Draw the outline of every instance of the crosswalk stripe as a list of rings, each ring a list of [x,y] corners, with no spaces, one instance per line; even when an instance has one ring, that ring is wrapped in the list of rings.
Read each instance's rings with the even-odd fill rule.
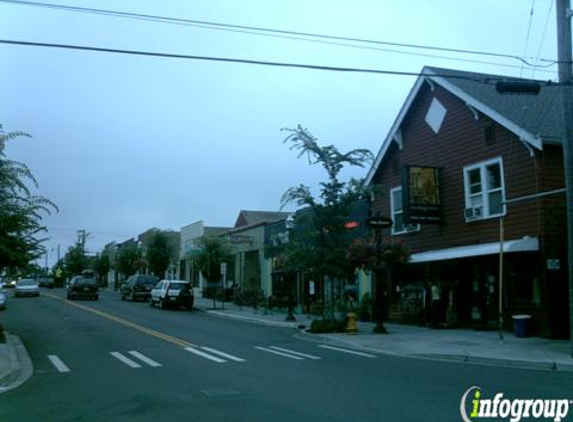
[[[284,348],[276,346],[269,346],[269,348],[280,351],[284,352],[303,357],[310,359],[319,360],[323,358],[316,356],[296,351],[291,350]]]
[[[163,366],[159,363],[136,351],[129,351],[128,353],[142,361],[150,366],[155,367],[159,367]]]
[[[141,365],[118,352],[110,352],[111,355],[125,364],[131,367],[132,368],[141,368]]]
[[[369,354],[361,352],[355,351],[337,347],[325,345],[320,345],[317,347],[338,351],[345,353],[357,355],[370,358],[374,358],[377,356]]]
[[[245,362],[245,359],[240,358],[208,347],[201,347],[201,349],[205,350],[214,354],[216,354],[223,357],[236,362]]]
[[[304,360],[304,358],[299,356],[297,356],[290,354],[285,353],[275,350],[263,347],[258,346],[254,346],[254,348],[259,350],[278,355],[288,358],[296,360]]]
[[[185,347],[184,350],[213,361],[219,363],[224,363],[227,361],[225,360],[211,355],[191,347]]]
[[[48,355],[48,358],[51,362],[56,368],[59,372],[70,372],[70,369],[65,364],[58,356],[54,355]]]

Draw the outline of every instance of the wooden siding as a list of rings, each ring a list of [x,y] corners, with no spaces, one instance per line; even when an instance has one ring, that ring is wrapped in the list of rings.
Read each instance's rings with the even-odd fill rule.
[[[529,195],[563,186],[562,162],[559,164],[560,148],[548,146],[543,152],[528,149],[516,136],[480,113],[477,121],[474,112],[459,99],[437,85],[434,92],[426,83],[421,88],[402,124],[403,149],[399,149],[395,142],[390,146],[373,179],[373,183],[382,185],[386,194],[374,200],[373,211],[390,217],[389,190],[401,185],[400,170],[403,165],[438,166],[441,170],[440,180],[441,186],[442,216],[440,225],[422,225],[420,231],[392,237],[403,242],[412,253],[468,245],[472,245],[499,241],[499,217],[466,223],[464,213],[465,205],[463,167],[498,157],[502,157],[506,199]],[[525,236],[540,237],[543,233],[542,201],[538,200],[508,205],[506,209],[505,236],[506,240],[519,239]],[[441,130],[436,135],[423,119],[434,96],[444,105],[447,111]],[[486,142],[485,133],[487,127],[494,127],[495,137],[494,142]],[[390,235],[389,229],[385,234]]]

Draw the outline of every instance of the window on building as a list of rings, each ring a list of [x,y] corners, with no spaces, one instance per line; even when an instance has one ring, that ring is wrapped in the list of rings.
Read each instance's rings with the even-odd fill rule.
[[[393,221],[392,231],[391,231],[393,235],[402,234],[414,231],[418,231],[420,229],[419,225],[404,224],[403,217],[403,212],[402,191],[401,187],[397,187],[390,190],[390,200],[392,221]]]
[[[501,157],[491,160],[466,167],[464,169],[465,203],[465,215],[466,221],[469,221],[491,217],[500,216],[505,213],[505,206],[502,204],[505,199],[505,193],[503,175],[503,169]]]
[[[434,97],[426,114],[425,119],[426,123],[431,127],[435,134],[438,134],[446,115],[447,109]]]

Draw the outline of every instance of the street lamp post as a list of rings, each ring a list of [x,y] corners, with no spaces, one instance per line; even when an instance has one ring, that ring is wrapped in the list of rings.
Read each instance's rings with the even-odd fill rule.
[[[292,283],[292,279],[289,277],[287,282],[288,286],[287,311],[287,315],[284,321],[297,321],[293,313],[293,308],[292,287],[293,287]],[[288,241],[290,241],[291,237],[292,230],[294,229],[295,225],[293,214],[290,214],[285,221],[285,226],[287,230],[288,236]],[[286,273],[285,276],[286,278]]]

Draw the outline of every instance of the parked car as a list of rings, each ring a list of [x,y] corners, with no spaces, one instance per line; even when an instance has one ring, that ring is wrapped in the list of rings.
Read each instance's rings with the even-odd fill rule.
[[[161,280],[153,289],[151,292],[151,298],[150,305],[153,306],[158,305],[160,309],[164,309],[168,307],[175,307],[177,308],[182,306],[189,310],[193,310],[194,300],[193,290],[189,281],[181,280]]]
[[[96,278],[91,276],[79,275],[80,276],[75,276],[68,282],[67,295],[67,299],[72,300],[78,298],[85,298],[89,299],[98,300],[99,298],[99,290]]]
[[[0,309],[4,310],[5,309],[6,309],[7,296],[5,290],[0,289]]]
[[[10,278],[4,283],[4,287],[11,288],[15,288],[16,285],[18,281],[16,278]]]
[[[137,274],[129,277],[121,286],[121,300],[125,300],[126,298],[132,301],[139,300],[149,300],[151,296],[151,292],[154,286],[158,283],[159,279],[158,277],[151,275],[141,275]]]
[[[54,278],[50,276],[41,276],[39,277],[38,277],[37,281],[40,287],[43,287],[54,288],[55,284]]]
[[[39,287],[34,279],[20,279],[16,284],[14,294],[15,297],[30,297],[28,296],[38,297],[40,294]]]

